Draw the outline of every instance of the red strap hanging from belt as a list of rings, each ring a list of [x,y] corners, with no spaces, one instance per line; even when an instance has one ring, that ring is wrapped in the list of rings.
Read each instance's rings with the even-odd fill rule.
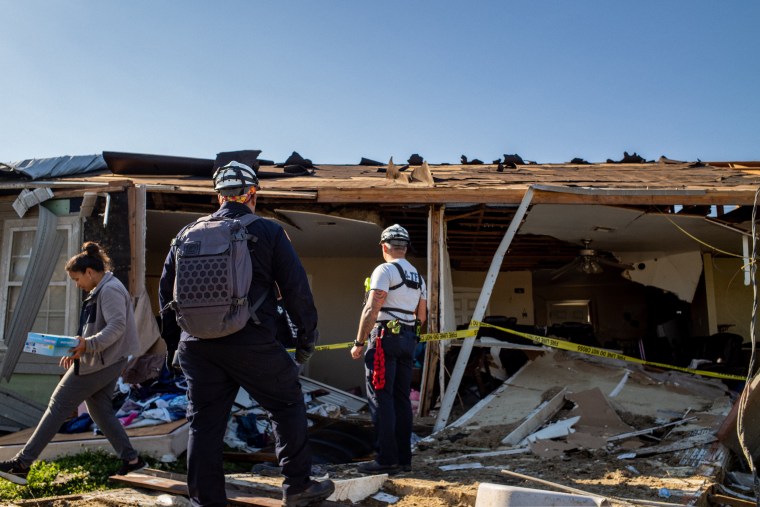
[[[385,386],[385,358],[382,346],[382,340],[385,330],[383,327],[375,341],[375,351],[373,365],[372,384],[375,390],[382,390]]]

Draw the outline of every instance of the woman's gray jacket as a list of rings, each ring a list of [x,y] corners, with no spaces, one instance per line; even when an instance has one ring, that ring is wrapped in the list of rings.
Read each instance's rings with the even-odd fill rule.
[[[83,303],[80,325],[80,334],[85,340],[85,351],[79,359],[79,375],[85,375],[97,371],[137,353],[138,349],[138,339],[132,299],[128,291],[112,272],[108,271],[97,286],[89,294]]]

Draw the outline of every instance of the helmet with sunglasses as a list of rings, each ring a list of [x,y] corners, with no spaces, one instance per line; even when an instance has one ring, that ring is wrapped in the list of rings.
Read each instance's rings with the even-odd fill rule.
[[[257,190],[259,189],[259,180],[254,170],[249,166],[236,161],[232,161],[217,169],[213,175],[214,189],[220,194],[224,196],[237,196],[247,194],[252,186]]]
[[[398,224],[395,224],[382,231],[380,243],[387,243],[396,246],[408,246],[410,239],[408,231]]]

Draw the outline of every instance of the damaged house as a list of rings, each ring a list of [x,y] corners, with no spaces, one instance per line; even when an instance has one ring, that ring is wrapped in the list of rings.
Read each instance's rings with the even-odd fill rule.
[[[640,360],[737,376],[748,374],[753,300],[752,275],[754,206],[760,182],[760,162],[680,162],[662,157],[654,162],[625,154],[622,160],[597,163],[536,164],[511,154],[487,164],[462,157],[460,164],[432,164],[415,154],[402,164],[363,159],[358,165],[315,164],[295,153],[284,162],[264,161],[257,150],[221,153],[210,159],[108,152],[101,155],[33,160],[4,165],[0,180],[0,221],[2,225],[0,284],[2,352],[0,403],[14,407],[0,424],[10,430],[35,424],[27,417],[45,403],[61,372],[55,360],[20,352],[27,331],[75,335],[80,293],[65,277],[62,265],[87,239],[103,243],[112,255],[119,276],[136,299],[145,353],[156,343],[157,284],[170,240],[185,224],[217,208],[211,177],[215,165],[234,159],[256,165],[261,184],[256,212],[283,225],[307,269],[319,312],[321,346],[352,342],[363,298],[363,282],[380,259],[378,243],[381,229],[396,222],[412,234],[411,260],[427,275],[430,311],[428,333],[466,331],[471,320],[492,324],[468,335],[478,340],[430,340],[416,372],[420,414],[435,418],[434,430],[442,430],[456,419],[451,414],[489,398],[505,380],[518,374],[540,347],[507,331],[557,338],[584,347],[612,350]],[[363,366],[350,358],[345,347],[318,351],[303,375],[335,388],[361,395]],[[484,337],[520,346],[482,346]],[[620,425],[617,434],[633,430]]]

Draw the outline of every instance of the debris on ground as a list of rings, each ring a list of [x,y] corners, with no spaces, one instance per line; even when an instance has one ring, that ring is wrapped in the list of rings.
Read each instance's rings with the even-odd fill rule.
[[[371,424],[361,399],[324,386],[310,387],[311,444],[317,449],[313,475],[318,479],[328,477],[339,484],[331,505],[420,507],[477,506],[479,494],[511,499],[550,492],[586,497],[600,505],[750,505],[741,503],[754,501],[752,478],[741,456],[718,441],[718,432],[736,404],[737,395],[718,380],[569,352],[547,350],[524,365],[519,371],[471,407],[462,407],[457,419],[436,434],[431,432],[436,414],[415,420],[415,449],[411,471],[389,476],[365,476],[357,472],[356,462],[371,459]],[[228,475],[231,504],[262,505],[279,502],[281,477],[272,454],[267,452],[266,416],[243,396],[241,409],[231,418],[230,436],[244,443],[225,458],[251,462],[251,473]],[[16,505],[95,507],[101,505],[182,505],[184,477],[150,470],[112,479],[127,487],[78,498],[40,500]],[[314,409],[313,400],[321,400],[319,409]],[[239,432],[241,425],[251,433]]]

